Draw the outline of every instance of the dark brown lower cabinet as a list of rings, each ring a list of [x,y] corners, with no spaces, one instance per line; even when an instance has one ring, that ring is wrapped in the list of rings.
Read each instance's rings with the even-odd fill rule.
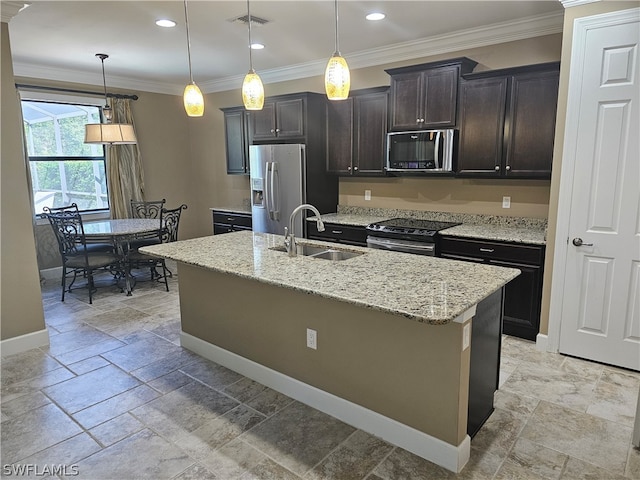
[[[445,258],[483,263],[499,266],[519,269],[521,274],[505,286],[503,333],[534,341],[539,331],[545,246],[540,245],[518,244],[505,242],[487,241],[456,237],[443,236],[441,240],[441,257]]]
[[[307,238],[315,240],[326,241],[361,246],[367,246],[366,242],[367,232],[365,227],[328,223],[324,222],[325,230],[319,233],[315,221],[307,221]]]
[[[218,210],[213,210],[213,234],[220,234],[243,230],[252,230],[252,217],[250,213],[238,212],[233,212]]]

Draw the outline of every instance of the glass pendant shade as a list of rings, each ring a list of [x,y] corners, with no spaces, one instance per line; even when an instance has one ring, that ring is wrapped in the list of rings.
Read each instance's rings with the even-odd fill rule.
[[[346,61],[337,51],[329,60],[325,73],[325,89],[328,100],[343,100],[348,98],[350,89],[350,72]]]
[[[119,124],[108,123],[104,124],[85,124],[85,138],[84,143],[91,144],[109,144],[114,145],[133,144],[137,143],[137,141],[133,125],[127,124]]]
[[[195,83],[190,83],[185,88],[183,95],[184,108],[189,117],[201,117],[204,113],[204,100],[202,92]]]
[[[242,88],[242,95],[244,107],[248,110],[262,110],[264,103],[264,89],[263,84],[258,74],[252,69],[245,76]]]

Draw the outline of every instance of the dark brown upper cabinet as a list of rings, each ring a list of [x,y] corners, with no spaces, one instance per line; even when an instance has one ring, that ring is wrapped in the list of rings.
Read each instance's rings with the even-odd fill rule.
[[[380,87],[352,92],[348,99],[340,101],[326,101],[327,135],[327,172],[344,176],[359,175],[377,176],[384,175],[385,153],[388,112],[388,87]]]
[[[305,109],[306,111],[305,98],[290,98],[266,100],[262,110],[258,111],[252,111],[250,116],[251,120],[252,133],[254,141],[294,138],[304,137],[305,133]]]
[[[227,174],[249,174],[249,146],[250,142],[249,133],[249,112],[243,107],[234,107],[230,108],[223,108],[224,117],[227,170]]]
[[[547,179],[551,176],[559,77],[559,62],[468,74],[463,77],[460,88],[459,114],[460,128],[457,176],[465,177],[540,178]]]
[[[391,131],[418,130],[456,126],[458,87],[461,75],[472,71],[478,63],[463,56],[456,59],[385,70],[391,76],[390,85],[390,115],[389,126]]]

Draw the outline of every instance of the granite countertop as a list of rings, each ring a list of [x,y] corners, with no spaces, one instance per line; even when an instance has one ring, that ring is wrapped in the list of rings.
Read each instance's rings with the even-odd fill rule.
[[[283,246],[284,236],[243,231],[144,247],[139,251],[180,262],[329,298],[406,317],[413,320],[433,324],[445,324],[452,321],[518,275],[519,270],[488,265],[358,247],[339,248],[343,250],[363,252],[362,255],[342,261],[333,261],[302,256],[291,258],[284,252],[270,249]],[[336,248],[335,244],[304,239],[298,242]]]
[[[461,225],[440,231],[441,235],[510,242],[541,245],[546,245],[546,223],[537,219],[457,214],[449,214],[440,212],[392,210],[374,209],[370,211],[363,209],[359,210],[354,208],[341,212],[321,215],[323,222],[364,227],[371,223],[398,217],[404,217],[459,222]],[[310,217],[306,220],[315,220],[315,217]]]
[[[235,206],[227,206],[211,207],[210,210],[221,211],[232,213],[247,213],[251,214],[252,213],[251,206],[247,206],[237,205]]]
[[[485,225],[463,224],[458,226],[439,231],[440,236],[451,236],[471,238],[485,240],[493,240],[527,244],[546,245],[546,232],[538,228],[495,225]]]

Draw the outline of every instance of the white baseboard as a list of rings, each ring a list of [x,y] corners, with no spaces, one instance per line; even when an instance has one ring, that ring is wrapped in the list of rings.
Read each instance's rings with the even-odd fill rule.
[[[548,335],[538,333],[536,337],[536,349],[540,351],[547,352],[548,346],[549,346]]]
[[[459,446],[455,446],[354,403],[341,398],[295,379],[181,331],[181,345],[189,350],[299,401],[330,415],[346,423],[400,447],[456,473],[460,472],[470,458],[470,438],[467,434]]]
[[[49,345],[49,334],[46,328],[45,329],[27,334],[7,339],[0,341],[0,355],[3,357],[11,355],[35,348]]]

